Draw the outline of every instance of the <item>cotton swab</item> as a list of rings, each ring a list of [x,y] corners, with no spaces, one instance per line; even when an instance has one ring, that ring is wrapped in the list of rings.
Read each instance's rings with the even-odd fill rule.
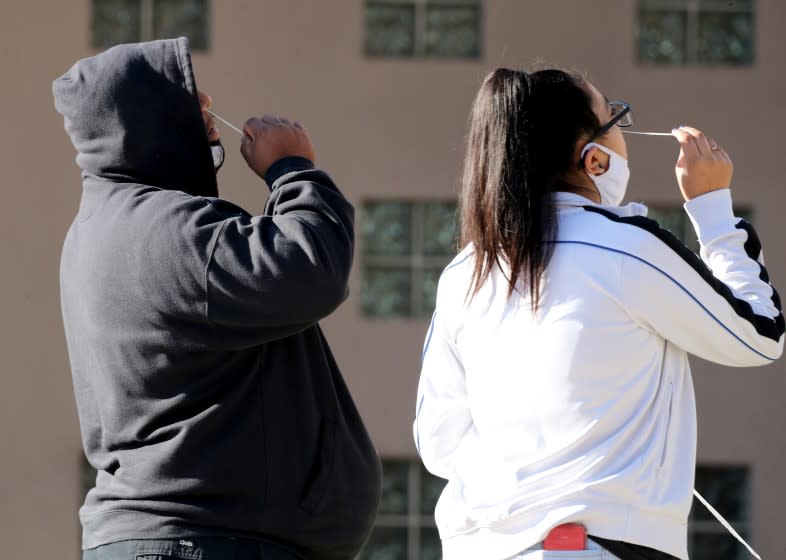
[[[243,131],[226,120],[211,110],[210,109],[206,109],[207,112],[212,116],[220,120],[220,121],[228,126],[242,136],[243,135],[244,135]]]
[[[655,136],[674,136],[673,133],[659,132],[643,132],[631,131],[623,130],[623,133],[630,134],[642,135]]]

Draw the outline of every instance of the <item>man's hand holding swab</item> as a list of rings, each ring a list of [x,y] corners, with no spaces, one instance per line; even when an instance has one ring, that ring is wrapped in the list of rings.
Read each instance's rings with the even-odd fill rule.
[[[251,118],[244,125],[241,146],[241,153],[249,166],[258,176],[264,179],[266,172],[270,165],[283,158],[293,156],[299,156],[314,162],[315,158],[314,150],[310,140],[304,128],[297,122],[292,122],[285,118],[265,115],[259,118]]]

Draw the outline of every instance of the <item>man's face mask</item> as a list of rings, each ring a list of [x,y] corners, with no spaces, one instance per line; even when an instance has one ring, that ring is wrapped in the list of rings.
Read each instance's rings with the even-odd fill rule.
[[[209,141],[213,159],[214,168],[217,173],[223,164],[225,159],[225,152],[220,140]]]

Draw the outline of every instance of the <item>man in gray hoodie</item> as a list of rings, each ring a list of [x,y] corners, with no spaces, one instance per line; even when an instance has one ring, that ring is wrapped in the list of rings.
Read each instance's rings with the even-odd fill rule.
[[[77,63],[53,84],[55,103],[75,148],[84,183],[79,210],[65,240],[61,264],[62,310],[85,454],[99,474],[80,511],[85,559],[189,558],[346,559],[354,558],[371,530],[380,494],[379,460],[317,322],[345,300],[354,247],[353,209],[327,174],[314,168],[311,144],[301,125],[268,116],[246,122],[241,151],[250,168],[272,188],[262,215],[255,216],[219,197],[211,148],[218,138],[206,109],[210,100],[197,91],[186,39],[119,46]]]

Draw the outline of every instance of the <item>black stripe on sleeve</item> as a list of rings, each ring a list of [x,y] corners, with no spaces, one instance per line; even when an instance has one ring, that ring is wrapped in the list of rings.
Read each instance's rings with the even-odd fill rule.
[[[748,256],[759,264],[760,270],[759,278],[768,283],[770,282],[769,274],[759,259],[760,259],[762,248],[760,240],[752,225],[743,218],[734,226],[747,232],[748,238],[744,244],[744,248]],[[779,311],[782,309],[779,294],[775,291],[773,286],[773,291],[772,300],[774,305]]]
[[[601,208],[590,206],[583,206],[584,210],[596,213],[604,216],[612,221],[632,225],[647,231],[663,242],[699,274],[702,279],[717,293],[723,297],[735,312],[739,316],[752,324],[759,335],[777,342],[786,330],[783,314],[779,313],[777,317],[772,318],[756,314],[748,302],[735,296],[729,287],[713,275],[711,269],[703,262],[699,256],[685,246],[669,231],[661,228],[657,222],[644,216],[622,217]],[[758,262],[757,257],[761,250],[761,244],[751,225],[742,219],[737,226],[749,233],[745,248],[747,255]],[[772,299],[776,307],[780,311],[780,299],[773,287],[773,294]],[[761,280],[769,277],[763,266],[759,263],[762,271],[760,275]]]

